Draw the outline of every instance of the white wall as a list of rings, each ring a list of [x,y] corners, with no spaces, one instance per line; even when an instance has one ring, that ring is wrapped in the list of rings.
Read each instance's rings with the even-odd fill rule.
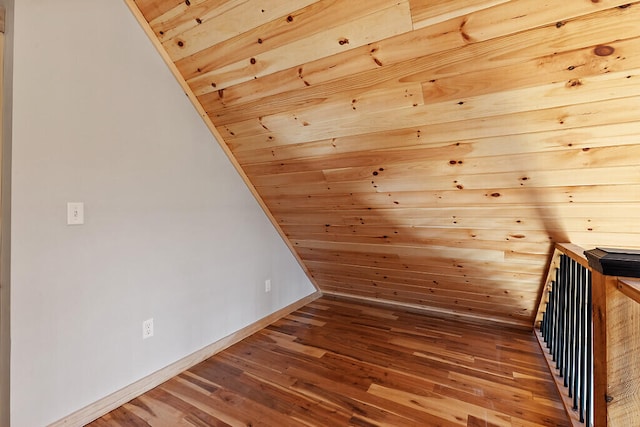
[[[313,288],[192,107],[123,2],[111,0],[21,0],[15,3],[13,123],[11,306],[11,415],[13,427],[44,426],[137,380],[313,292]],[[67,201],[84,201],[86,222],[84,226],[66,226]],[[142,341],[141,322],[151,316],[155,321],[155,337]],[[272,278],[273,292],[264,294],[264,279]]]

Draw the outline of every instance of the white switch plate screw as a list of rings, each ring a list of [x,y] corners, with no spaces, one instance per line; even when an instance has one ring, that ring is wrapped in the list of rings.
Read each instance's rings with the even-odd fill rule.
[[[271,281],[272,280],[269,279],[265,280],[265,292],[267,292],[267,293],[271,291]]]
[[[79,225],[84,224],[84,202],[67,202],[67,225]]]
[[[152,337],[154,333],[153,320],[153,318],[151,318],[144,321],[143,320],[142,329],[142,338],[145,339]]]

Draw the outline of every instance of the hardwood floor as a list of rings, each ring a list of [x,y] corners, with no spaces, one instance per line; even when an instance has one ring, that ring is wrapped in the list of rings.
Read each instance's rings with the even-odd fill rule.
[[[570,426],[532,332],[491,328],[432,317],[391,308],[323,297],[90,424],[94,427],[109,426],[463,426],[471,427],[520,426]]]

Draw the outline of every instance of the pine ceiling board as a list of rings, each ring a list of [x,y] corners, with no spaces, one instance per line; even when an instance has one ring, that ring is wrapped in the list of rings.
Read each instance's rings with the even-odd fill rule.
[[[183,77],[187,80],[241,60],[252,57],[269,50],[287,45],[301,38],[305,38],[310,36],[388,8],[396,4],[397,0],[372,0],[365,2],[342,2],[338,0],[320,0],[306,7],[293,12],[284,17],[263,24],[232,38],[216,44],[175,62]]]
[[[532,110],[494,116],[463,119],[460,113],[458,121],[446,121],[437,123],[426,115],[432,112],[438,113],[436,106],[417,107],[407,110],[413,114],[408,117],[396,115],[400,122],[395,122],[384,116],[381,124],[373,120],[381,119],[380,115],[370,114],[360,122],[354,119],[342,121],[346,129],[336,129],[334,134],[329,124],[321,123],[312,131],[307,131],[308,126],[301,125],[291,129],[290,134],[266,134],[258,138],[254,136],[240,137],[225,127],[221,131],[231,147],[237,144],[248,144],[252,139],[254,144],[260,141],[285,145],[304,142],[306,137],[313,133],[311,141],[327,139],[326,134],[334,138],[380,132],[396,132],[392,128],[395,123],[396,129],[406,129],[410,127],[421,136],[433,132],[448,132],[451,139],[461,139],[508,135],[515,135],[561,129],[567,129],[615,123],[637,122],[636,111],[640,102],[640,97],[630,97],[554,107],[540,110]],[[417,109],[422,110],[422,115],[413,111]],[[454,109],[462,107],[454,103]],[[634,83],[632,79],[624,79]]]
[[[631,164],[626,166],[598,167],[585,164],[584,168],[580,166],[563,170],[561,162],[552,162],[558,169],[529,170],[526,163],[514,164],[512,172],[478,173],[465,174],[454,172],[446,174],[436,172],[432,175],[427,171],[400,165],[395,170],[393,165],[383,165],[379,168],[349,168],[323,171],[330,187],[334,182],[352,182],[361,181],[363,188],[369,187],[369,192],[350,192],[355,198],[364,195],[375,196],[375,193],[385,195],[391,193],[406,192],[459,190],[460,193],[466,190],[485,190],[494,188],[515,189],[531,192],[538,188],[548,192],[552,187],[638,184],[640,177],[640,168],[632,164],[634,158],[620,158],[622,163]],[[268,199],[295,200],[297,196],[289,197],[285,189],[274,195],[269,195]],[[325,196],[326,193],[309,193],[305,197]],[[377,172],[380,168],[384,170],[374,177],[371,171]],[[335,193],[334,197],[341,197]]]
[[[483,293],[484,288],[478,288],[465,284],[456,284],[449,282],[445,278],[441,281],[432,281],[430,286],[407,285],[402,281],[382,279],[365,279],[357,275],[326,274],[318,271],[315,275],[317,280],[322,282],[324,287],[334,286],[343,288],[343,292],[353,288],[357,288],[371,292],[385,291],[390,293],[402,291],[409,293],[416,294],[416,298],[428,298],[432,296],[439,296],[441,300],[447,298],[464,299],[471,301],[490,303],[494,296],[498,300],[511,302],[501,307],[496,307],[494,311],[503,311],[508,314],[513,311],[512,304],[519,304],[531,310],[532,306],[528,301],[536,299],[533,293],[518,293],[517,289],[526,286],[526,283],[513,283],[511,288],[502,290],[490,287],[495,283],[489,283],[488,287],[495,293]],[[455,285],[465,289],[460,290],[452,289]]]
[[[424,99],[430,102],[439,102],[475,96],[517,88],[525,88],[564,81],[567,86],[582,84],[582,79],[595,75],[640,68],[640,59],[632,53],[640,50],[640,38],[636,38],[608,43],[607,47],[611,49],[612,54],[603,56],[597,53],[602,51],[596,46],[590,46],[582,49],[559,53],[497,68],[480,69],[473,63],[469,64],[472,69],[468,72],[434,79],[432,73],[428,72],[423,75],[412,75],[411,80],[421,80],[424,90]],[[500,80],[494,79],[496,75],[510,75],[510,79]]]
[[[362,284],[370,285],[375,283],[399,289],[414,288],[420,288],[431,293],[452,294],[458,294],[492,295],[519,298],[536,299],[531,297],[536,294],[539,281],[521,279],[512,277],[508,274],[502,274],[490,280],[486,280],[487,274],[492,274],[494,270],[486,268],[479,268],[466,275],[465,280],[461,280],[461,275],[452,271],[439,270],[432,272],[423,285],[411,284],[403,279],[403,271],[392,268],[384,270],[390,272],[388,276],[380,271],[370,270],[380,274],[374,279],[368,279],[359,274],[349,276],[348,280],[340,274],[340,269],[331,270],[329,264],[322,267],[312,267],[316,278],[324,282],[333,281],[345,283]],[[478,298],[468,295],[469,299],[486,299],[483,297]],[[364,271],[368,267],[359,267]],[[543,273],[538,273],[538,278]],[[446,287],[440,285],[446,283]],[[497,271],[502,272],[498,267]]]
[[[246,82],[315,60],[319,57],[327,57],[381,40],[399,34],[408,32],[412,29],[407,2],[399,2],[393,7],[365,16],[360,19],[302,38],[290,43],[264,52],[247,59],[232,63],[190,79],[186,81],[197,96],[214,91],[217,94],[231,86]]]
[[[401,271],[392,269],[373,269],[365,267],[360,267],[358,272],[350,272],[337,264],[332,269],[332,264],[326,264],[316,263],[311,269],[315,278],[323,283],[331,281],[345,284],[350,284],[388,288],[392,290],[409,290],[417,292],[426,292],[443,295],[465,294],[466,299],[487,301],[487,295],[519,300],[526,296],[528,301],[535,300],[531,296],[538,293],[533,291],[539,286],[539,282],[510,279],[500,275],[495,275],[489,270],[480,270],[485,277],[464,277],[458,273],[451,273],[440,271],[430,274],[425,273],[422,278],[415,278],[405,279]]]
[[[448,219],[446,223],[442,225],[430,224],[426,226],[409,225],[400,217],[393,217],[386,223],[372,225],[368,223],[348,226],[327,224],[281,225],[287,235],[307,235],[311,234],[331,236],[339,235],[346,236],[368,236],[377,237],[384,236],[391,232],[389,238],[416,236],[441,237],[445,236],[452,239],[458,239],[460,235],[467,236],[484,240],[518,238],[528,241],[533,238],[547,239],[544,227],[540,227],[541,221],[534,227],[527,228],[528,234],[519,234],[525,229],[512,218],[502,222],[497,219],[492,229],[490,221],[486,221],[479,227],[471,227],[461,224],[457,224],[457,218],[452,221]]]
[[[471,120],[591,103],[633,96],[640,96],[640,70],[632,69],[585,78],[525,89],[517,89],[472,97],[461,97],[456,100],[423,105],[413,102],[413,98],[403,105],[397,105],[391,102],[387,110],[360,113],[357,109],[341,115],[328,116],[321,114],[316,115],[313,107],[293,113],[283,113],[273,116],[264,116],[224,126],[233,134],[229,139],[261,137],[272,135],[279,140],[285,139],[293,143],[356,135],[375,131],[382,132],[395,129]],[[535,103],[523,103],[522,99],[536,99]],[[639,84],[629,84],[635,80]],[[293,131],[294,135],[287,135]]]
[[[499,206],[506,207],[534,204],[545,206],[540,209],[540,215],[546,217],[555,214],[554,204],[601,202],[606,203],[636,203],[640,198],[640,186],[635,179],[634,184],[590,185],[549,187],[540,192],[521,188],[490,188],[475,190],[465,189],[465,191],[455,190],[434,191],[430,192],[420,191],[409,191],[392,193],[364,193],[339,196],[312,196],[282,198],[284,197],[265,198],[276,215],[281,210],[295,210],[313,209],[317,211],[330,210],[346,210],[360,208],[375,210],[379,209],[401,207],[447,207],[464,205],[469,206]]]
[[[595,247],[605,248],[610,247],[612,240],[616,242],[617,247],[634,250],[640,250],[640,233],[636,232],[607,233],[599,232],[584,232],[580,233],[571,233],[572,242],[580,247],[587,248],[597,248]]]
[[[533,153],[541,151],[558,151],[572,147],[580,149],[585,148],[604,147],[614,145],[633,145],[637,143],[637,124],[633,122],[625,123],[587,127],[576,129],[562,129],[544,132],[515,135],[494,136],[485,138],[451,140],[448,135],[435,133],[419,134],[413,129],[360,135],[349,137],[281,146],[235,149],[234,153],[239,162],[244,165],[269,162],[303,159],[333,155],[337,158],[347,155],[374,155],[379,153],[393,156],[398,151],[418,152],[432,150],[434,155],[444,150],[451,154],[450,158],[455,158],[460,149],[475,157],[498,155]]]
[[[426,273],[464,278],[469,281],[471,286],[477,287],[481,284],[475,282],[473,278],[487,279],[486,273],[478,277],[477,273],[489,270],[495,271],[496,276],[491,276],[492,283],[490,289],[500,288],[502,284],[501,279],[532,281],[540,282],[540,275],[544,272],[544,268],[533,266],[508,269],[501,263],[486,262],[456,261],[431,257],[405,257],[394,259],[388,256],[371,257],[361,253],[353,252],[349,253],[323,250],[301,249],[300,253],[304,255],[306,261],[316,266],[343,265],[364,268],[384,269],[394,272],[393,275],[401,277],[405,272],[411,272]],[[521,291],[532,292],[537,292],[537,290],[527,289],[521,289]]]
[[[568,220],[566,229],[571,232],[582,233],[618,233],[621,229],[633,234],[640,235],[640,221],[637,216],[636,217],[620,218],[613,219],[611,218],[597,218],[593,219],[577,218],[572,218]]]
[[[396,268],[400,264],[404,270],[414,267],[418,271],[422,271],[435,273],[454,270],[459,272],[457,276],[462,277],[471,277],[476,271],[495,271],[512,278],[517,278],[521,275],[534,275],[540,277],[545,271],[547,267],[535,264],[523,265],[506,265],[501,262],[475,261],[438,258],[436,252],[428,255],[419,254],[398,256],[397,254],[373,254],[366,252],[342,251],[324,249],[300,248],[299,252],[306,260],[320,262],[357,265],[368,267]],[[496,280],[492,287],[501,287],[501,280]],[[479,286],[472,281],[471,286]]]
[[[179,5],[184,3],[184,0],[134,0],[136,6],[141,12],[145,17],[147,21],[151,21],[175,7]],[[200,2],[203,0],[193,0]]]
[[[331,227],[283,226],[284,233],[292,239],[311,238],[318,240],[358,242],[366,243],[373,242],[380,242],[384,244],[429,245],[447,246],[450,242],[461,247],[483,248],[492,242],[496,243],[494,248],[502,248],[505,242],[516,242],[525,246],[534,243],[536,247],[544,246],[552,238],[548,235],[553,229],[522,230],[517,228],[517,224],[507,229],[498,227],[494,229],[458,227],[413,227],[400,224],[391,224],[385,227],[368,226],[350,227]],[[566,228],[557,227],[561,230],[566,230]],[[629,232],[634,232],[632,228]]]
[[[416,162],[420,159],[428,159],[439,164],[444,163],[449,164],[450,159],[456,156],[462,158],[469,154],[471,147],[464,145],[453,147],[449,145],[442,147],[423,147],[411,150],[381,150],[377,151],[371,150],[347,153],[287,160],[281,160],[243,165],[244,169],[253,175],[268,175],[276,173],[292,173],[316,170],[338,169],[354,167],[367,167],[369,171],[373,166],[383,163],[409,163]]]
[[[411,0],[411,9],[412,17],[415,29],[421,28],[433,25],[433,24],[473,13],[477,11],[504,3],[510,0],[470,0],[461,5],[459,0],[440,0],[436,1],[418,0]]]
[[[441,258],[458,259],[466,259],[474,261],[504,262],[505,251],[493,249],[477,251],[472,249],[460,248],[456,249],[448,246],[431,246],[427,247],[423,246],[397,245],[385,245],[362,243],[338,242],[332,242],[313,240],[291,240],[295,246],[307,248],[347,251],[369,252],[375,254],[397,254],[401,256],[416,256],[420,254],[424,256],[436,254]]]
[[[505,262],[514,264],[515,265],[527,265],[533,263],[541,265],[548,263],[552,251],[550,249],[550,253],[545,255],[539,254],[524,253],[516,251],[511,251],[505,254]]]
[[[593,232],[572,232],[571,235],[572,241],[579,246],[587,248],[602,247],[610,247],[612,240],[619,247],[631,249],[640,249],[640,233],[636,227],[634,230],[615,232],[591,231]]]
[[[249,0],[190,0],[188,3],[184,0],[179,2],[173,7],[149,21],[150,26],[158,39],[162,42],[197,26],[206,21],[213,19],[234,9],[247,2]]]
[[[537,141],[539,132],[562,131],[587,132],[596,127],[618,124],[627,124],[632,128],[626,135],[635,135],[633,128],[637,120],[636,110],[640,102],[640,97],[631,97],[619,100],[611,100],[511,114],[495,117],[490,120],[483,118],[451,123],[446,123],[389,130],[377,132],[368,132],[357,135],[320,140],[319,143],[328,142],[338,148],[342,143],[358,146],[362,145],[366,151],[368,141],[375,145],[371,148],[378,150],[391,147],[408,147],[436,142],[449,142],[453,145],[463,144],[470,140],[507,136],[520,138],[524,142]],[[264,138],[236,138],[226,142],[234,152],[254,149],[262,145],[266,148],[294,145],[301,147],[314,141],[290,142],[269,135]],[[549,141],[548,137],[544,136],[540,138]]]
[[[522,165],[522,170],[527,172],[544,171],[551,166],[555,169],[577,169],[587,167],[611,167],[635,165],[640,157],[640,145],[636,144],[596,147],[572,147],[554,151],[531,151],[520,154],[481,156],[477,157],[469,152],[470,145],[460,146],[448,153],[447,148],[431,149],[402,150],[382,152],[371,151],[358,156],[359,153],[303,159],[243,165],[245,171],[252,176],[258,176],[321,170],[326,174],[331,174],[331,181],[338,181],[337,177],[345,181],[356,181],[360,179],[369,179],[373,181],[402,178],[407,174],[415,174],[417,179],[424,173],[430,176],[473,175],[493,174],[513,171],[518,165]],[[521,181],[528,181],[527,177],[523,176]],[[294,182],[293,186],[302,185]],[[615,140],[609,140],[614,145]]]
[[[536,218],[537,212],[531,212],[526,215],[536,219],[524,221],[513,218],[494,218],[479,210],[474,217],[462,218],[455,216],[440,220],[427,217],[417,219],[413,218],[406,218],[396,215],[384,220],[368,222],[364,218],[358,225],[339,225],[334,222],[326,223],[288,225],[281,222],[281,226],[286,233],[293,235],[304,233],[317,233],[353,235],[383,235],[391,230],[395,233],[402,234],[411,234],[418,229],[430,229],[485,230],[496,236],[499,232],[517,235],[529,240],[535,236],[544,237],[549,236],[542,233],[553,229],[545,222],[545,218]],[[562,230],[573,231],[615,231],[619,226],[631,231],[640,228],[640,221],[636,217],[598,218],[590,216],[586,213],[584,217],[565,217],[557,218],[557,222],[553,225],[556,231]],[[482,233],[474,233],[481,239]],[[331,220],[330,213],[325,220]]]
[[[427,96],[423,98],[418,88],[408,85],[382,91],[380,97],[367,105],[367,98],[361,104],[358,99],[347,96],[333,102],[327,98],[320,104],[291,112],[263,116],[225,125],[231,141],[237,139],[253,139],[261,141],[270,136],[279,141],[286,139],[289,144],[301,143],[306,140],[323,140],[333,133],[334,137],[348,137],[373,131],[382,132],[393,131],[397,126],[406,128],[520,113],[632,96],[640,95],[640,84],[630,84],[629,79],[637,83],[640,69],[625,69],[625,70],[522,89],[499,91],[473,97],[463,96],[453,100],[436,102]],[[297,139],[283,138],[282,134],[292,127],[299,128]],[[521,99],[538,99],[534,105],[522,103]],[[377,125],[364,128],[353,124],[354,122]],[[388,101],[386,110],[383,101],[386,97]]]
[[[547,161],[559,163],[558,169],[569,169],[587,167],[609,167],[634,165],[633,157],[638,151],[637,136],[630,134],[616,135],[616,128],[612,133],[604,137],[590,138],[585,131],[580,139],[571,138],[569,143],[556,141],[556,146],[547,149],[543,135],[529,134],[526,139],[519,136],[497,138],[480,143],[467,142],[439,147],[428,146],[402,150],[368,151],[292,159],[284,159],[273,162],[244,164],[245,169],[258,179],[275,175],[288,174],[302,178],[301,174],[319,170],[330,175],[331,187],[324,182],[301,179],[270,185],[290,185],[289,190],[295,192],[298,185],[304,193],[302,185],[309,185],[309,192],[327,192],[338,193],[351,188],[345,182],[369,179],[376,181],[381,179],[390,180],[408,173],[427,171],[432,176],[443,176],[520,171],[524,169],[528,171],[547,170]],[[263,188],[269,185],[264,181],[260,181]],[[491,156],[491,148],[495,148],[495,154]],[[531,136],[538,136],[535,142]]]
[[[502,325],[508,327],[524,328],[530,329],[530,322],[525,318],[515,315],[495,315],[495,313],[484,313],[479,310],[461,310],[444,307],[431,306],[426,304],[421,300],[411,300],[404,298],[396,297],[386,298],[381,295],[377,295],[373,292],[347,292],[341,291],[341,288],[332,288],[328,286],[325,293],[339,298],[342,297],[349,299],[356,298],[374,303],[383,303],[394,305],[399,305],[407,309],[424,310],[426,306],[432,314],[444,314],[446,318],[463,319],[466,321],[473,321],[484,324],[493,325]]]
[[[272,19],[277,16],[272,7],[263,12],[261,7],[257,9],[249,4],[249,0],[198,0],[188,2],[184,1],[172,9],[152,20],[149,23],[159,41],[163,43],[183,35],[189,36],[188,32],[194,33],[194,29],[205,23],[211,27],[212,21],[219,23],[225,20],[236,20],[226,25],[226,29],[234,25],[241,31],[240,23],[243,12],[247,12],[255,19],[258,12],[261,21]],[[215,34],[220,37],[220,33]]]
[[[439,275],[426,275],[423,280],[408,281],[398,277],[385,276],[374,271],[364,270],[366,274],[353,273],[338,271],[314,271],[315,277],[320,281],[330,281],[346,283],[361,287],[366,287],[376,290],[386,289],[418,293],[425,295],[437,295],[462,298],[479,301],[488,301],[487,295],[506,298],[513,300],[522,300],[525,295],[532,296],[528,293],[517,294],[517,290],[527,285],[527,282],[500,280],[502,287],[496,287],[496,281],[484,280],[478,278],[469,280],[465,282],[456,277],[450,277]],[[532,304],[527,301],[522,303],[530,307]],[[481,281],[480,285],[472,284],[476,281]],[[439,286],[444,284],[448,286]]]
[[[540,271],[530,274],[502,271],[502,265],[495,264],[493,268],[484,266],[473,268],[467,267],[462,274],[462,269],[449,266],[443,267],[428,265],[413,264],[408,268],[403,268],[404,264],[395,263],[388,261],[381,264],[352,264],[359,269],[373,268],[380,273],[402,278],[407,271],[427,273],[440,276],[453,278],[453,281],[448,282],[447,290],[452,290],[468,292],[478,292],[508,294],[515,292],[523,295],[537,292],[536,288],[544,271]],[[320,260],[305,257],[305,261],[315,272],[326,271],[330,274],[339,272],[342,265],[334,259],[326,260]],[[521,287],[512,292],[506,281],[516,281],[524,283],[534,284],[534,286]],[[487,271],[492,271],[490,283],[482,285],[482,281],[487,279]],[[465,279],[462,284],[457,284],[461,277]],[[333,266],[337,267],[334,271]]]
[[[424,104],[422,84],[413,82],[401,84],[365,92],[359,90],[342,92],[332,97],[315,100],[304,107],[296,110],[293,114],[289,111],[274,115],[268,114],[239,122],[226,124],[224,127],[240,137],[267,134],[292,125],[305,125],[309,116],[314,116],[314,123],[331,120],[337,116],[345,116],[357,114],[379,113],[395,109],[399,110],[413,107]]]
[[[499,230],[492,240],[482,240],[475,237],[475,230],[467,233],[460,232],[460,236],[452,240],[442,236],[445,234],[455,235],[454,230],[447,229],[447,233],[435,233],[433,237],[426,233],[415,233],[408,237],[391,234],[382,236],[352,236],[317,234],[308,234],[301,236],[289,235],[288,237],[291,241],[298,242],[304,238],[315,242],[340,243],[363,245],[369,245],[388,246],[394,250],[398,247],[408,247],[416,249],[423,249],[433,247],[445,248],[453,251],[465,249],[477,253],[484,251],[496,251],[504,252],[509,250],[537,254],[548,253],[548,243],[554,243],[554,234],[563,234],[567,231],[556,232],[550,229],[544,239],[538,239],[541,241],[526,242],[505,232],[501,235]]]
[[[225,89],[223,96],[212,89],[211,94],[200,97],[200,101],[212,118],[221,124],[229,122],[223,116],[244,108],[247,112],[256,107],[259,116],[267,104],[269,112],[285,111],[297,105],[304,105],[305,100],[321,98],[349,89],[373,87],[400,81],[427,81],[474,70],[491,69],[520,63],[542,57],[552,57],[558,53],[598,46],[603,42],[607,43],[640,36],[640,31],[636,24],[640,17],[636,8],[609,10],[575,19],[558,28],[554,25],[548,26],[468,45],[458,41],[452,46],[434,38],[443,32],[448,33],[459,28],[453,25],[451,31],[429,28],[404,34],[375,44],[373,48],[365,47],[309,63],[253,81]],[[376,59],[385,66],[380,67],[372,59],[372,49]],[[420,46],[419,57],[414,50],[406,47]],[[355,68],[360,63],[362,68]]]
[[[244,1],[240,0],[235,2],[234,7],[230,8],[219,15],[203,21],[192,28],[171,38],[164,39],[162,43],[166,51],[174,62],[194,54],[211,46],[239,35],[251,29],[276,19],[287,19],[290,13],[307,6],[316,0],[271,0],[267,2]]]
[[[353,292],[369,292],[384,295],[401,295],[410,296],[416,300],[425,298],[435,302],[444,303],[458,301],[460,311],[472,308],[489,309],[494,314],[508,315],[514,312],[514,307],[519,306],[522,311],[529,311],[533,310],[533,305],[528,303],[529,300],[536,300],[536,294],[513,292],[513,295],[509,289],[502,294],[483,294],[481,289],[472,288],[470,292],[458,291],[449,289],[449,283],[445,281],[442,286],[424,287],[417,286],[410,288],[402,283],[360,279],[356,277],[338,275],[334,276],[318,273],[316,277],[328,291]]]
[[[324,174],[320,169],[315,171],[308,171],[284,174],[265,176],[256,176],[252,178],[253,184],[257,187],[281,186],[304,182],[313,186],[320,186],[326,184]]]
[[[405,208],[368,210],[350,210],[323,212],[309,211],[282,211],[278,213],[279,222],[283,227],[290,225],[321,226],[323,227],[368,225],[373,226],[387,226],[392,223],[408,226],[437,227],[448,227],[470,226],[480,228],[498,226],[517,225],[526,229],[536,229],[546,218],[551,217],[551,213],[541,211],[551,206],[534,205],[529,207],[512,206],[508,209],[493,206],[473,207]],[[617,223],[631,223],[640,217],[640,206],[620,203],[615,204],[573,203],[572,204],[552,206],[555,210],[553,217],[560,217],[565,221],[589,221],[599,224],[607,224],[612,227]]]
[[[489,293],[498,293],[504,295],[503,289],[510,289],[510,283],[532,283],[536,285],[540,282],[540,278],[535,276],[525,277],[514,277],[507,275],[501,278],[499,286],[494,283],[498,280],[486,276],[469,277],[458,274],[447,274],[450,272],[414,271],[404,271],[393,268],[371,267],[363,268],[357,265],[337,264],[310,261],[308,264],[314,273],[323,272],[328,275],[340,275],[349,274],[358,276],[362,279],[368,278],[398,280],[409,288],[426,285],[430,287],[434,287],[434,281],[446,281],[463,285],[455,288],[459,292],[466,290],[469,293],[476,293],[478,288],[482,288]],[[488,269],[478,268],[481,272]]]
[[[348,295],[357,295],[368,296],[372,298],[387,300],[424,306],[453,313],[484,318],[495,316],[495,318],[506,317],[510,317],[518,319],[524,322],[530,317],[534,306],[530,305],[518,306],[513,300],[511,304],[505,305],[495,304],[490,301],[485,303],[471,301],[460,298],[451,298],[435,296],[424,292],[395,291],[391,288],[371,287],[373,286],[347,284],[335,287],[327,286],[327,292],[342,292]],[[505,306],[509,306],[509,310],[505,310]]]
[[[423,104],[424,99],[429,103],[449,101],[496,92],[501,92],[512,89],[532,87],[561,82],[568,84],[581,84],[581,79],[596,75],[640,67],[640,60],[632,53],[640,50],[640,38],[636,37],[628,40],[616,41],[606,44],[615,54],[600,56],[595,52],[602,52],[592,45],[578,49],[571,48],[568,52],[550,51],[541,56],[524,61],[497,67],[487,61],[480,61],[475,57],[470,57],[467,61],[456,64],[456,74],[448,73],[439,73],[436,68],[409,76],[399,77],[397,82],[393,81],[386,82],[381,90],[378,86],[334,93],[328,91],[320,95],[311,94],[303,98],[309,91],[300,90],[298,95],[287,92],[285,96],[272,97],[212,112],[218,125],[231,124],[252,113],[261,117],[273,115],[279,111],[285,112],[293,108],[299,113],[309,109],[315,116],[320,108],[326,111],[332,108],[343,108],[344,113],[351,113],[350,109],[355,109],[359,112],[368,112],[365,108],[368,97],[382,97],[387,92],[398,91],[405,87],[411,88],[411,82],[421,83],[424,94],[422,98],[413,95],[414,103]],[[510,79],[496,79],[495,75],[509,75]],[[493,68],[484,68],[485,62]],[[430,63],[428,56],[423,60]]]
[[[420,32],[401,32],[399,36],[384,39],[378,38],[378,42],[357,47],[350,43],[345,43],[341,53],[335,52],[327,56],[317,55],[311,62],[301,62],[293,67],[263,77],[258,81],[247,80],[241,84],[228,87],[221,93],[205,84],[200,85],[196,93],[205,109],[214,117],[217,111],[237,103],[244,103],[271,95],[284,93],[297,89],[305,89],[309,93],[314,94],[313,87],[322,83],[331,82],[330,88],[334,91],[339,91],[347,87],[351,88],[358,87],[356,81],[362,81],[361,86],[368,86],[390,78],[376,76],[381,69],[387,70],[390,66],[415,57],[415,51],[408,46],[420,46],[422,55],[427,55],[431,49],[441,53],[450,45],[458,47],[464,45],[453,30],[457,29],[457,22],[449,24],[448,29],[438,29]],[[388,55],[394,55],[394,60],[385,58],[384,62],[379,58],[386,48]],[[329,88],[318,88],[322,94]],[[361,75],[367,71],[374,71],[366,75]],[[370,75],[374,82],[366,79]],[[435,36],[439,40],[430,40]],[[358,75],[354,82],[353,75]]]
[[[524,303],[519,299],[514,298],[512,299],[489,295],[484,297],[484,301],[467,299],[463,297],[454,295],[437,295],[421,289],[417,289],[414,291],[400,289],[394,290],[390,287],[350,283],[348,286],[333,286],[327,284],[328,291],[348,291],[353,294],[374,295],[379,298],[394,300],[401,300],[443,308],[449,308],[456,312],[490,313],[494,315],[509,316],[517,316],[528,317],[530,312],[533,308],[531,305]],[[509,307],[509,310],[505,310],[504,307]],[[340,280],[345,281],[345,277]]]
[[[516,305],[520,311],[529,311],[533,309],[532,305],[524,302],[524,296],[518,296],[482,295],[466,294],[453,291],[445,292],[429,292],[434,288],[428,289],[418,287],[412,290],[404,288],[401,284],[395,283],[388,287],[381,284],[374,286],[367,284],[350,283],[346,286],[339,285],[339,289],[350,289],[355,291],[375,293],[379,295],[393,296],[401,296],[418,300],[425,299],[432,303],[441,304],[445,307],[458,305],[466,310],[470,308],[474,309],[478,309],[494,313],[501,310],[495,307],[509,307],[509,310],[503,310],[505,315],[513,312]],[[349,280],[348,276],[347,278],[335,278],[344,282]],[[530,294],[527,299],[532,299]]]
[[[460,32],[467,36],[464,38],[470,41],[485,40],[503,35],[517,32],[525,29],[552,24],[560,26],[568,20],[587,14],[620,6],[624,6],[628,4],[621,1],[598,0],[597,2],[564,2],[560,4],[556,4],[552,7],[538,0],[519,0],[509,2],[490,8],[481,10],[466,17]]]

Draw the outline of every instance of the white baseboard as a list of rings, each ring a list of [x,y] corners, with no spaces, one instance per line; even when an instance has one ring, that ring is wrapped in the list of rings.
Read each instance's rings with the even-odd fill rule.
[[[320,297],[322,293],[316,292],[267,316],[250,325],[175,362],[134,383],[53,423],[48,427],[74,426],[83,426],[91,422],[179,374],[221,351],[242,340]]]

